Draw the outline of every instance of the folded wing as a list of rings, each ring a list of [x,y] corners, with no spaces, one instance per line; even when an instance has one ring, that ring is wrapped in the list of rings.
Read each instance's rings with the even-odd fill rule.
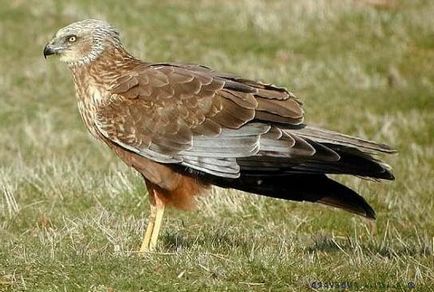
[[[98,109],[96,125],[103,136],[122,147],[149,159],[162,163],[177,164],[208,174],[226,178],[239,178],[241,173],[256,175],[344,173],[370,177],[393,179],[388,166],[372,157],[371,153],[393,151],[387,146],[325,130],[304,126],[302,103],[291,93],[284,89],[272,85],[217,73],[205,67],[194,65],[156,64],[144,64],[134,68],[127,74],[118,78],[111,87],[112,99]]]

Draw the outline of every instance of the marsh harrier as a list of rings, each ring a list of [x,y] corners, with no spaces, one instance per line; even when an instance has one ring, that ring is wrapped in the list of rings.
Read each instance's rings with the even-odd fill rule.
[[[90,19],[73,23],[59,30],[43,50],[44,56],[57,55],[67,64],[72,73],[75,85],[79,111],[84,122],[92,136],[104,143],[126,163],[142,175],[149,193],[151,212],[140,252],[155,248],[165,206],[170,205],[184,210],[191,206],[195,196],[204,192],[212,185],[240,190],[261,195],[288,200],[316,202],[340,208],[370,218],[375,218],[375,212],[364,199],[352,190],[329,178],[326,174],[342,174],[379,179],[394,180],[390,167],[373,156],[378,153],[393,153],[393,149],[385,145],[306,125],[301,101],[285,88],[228,74],[224,74],[201,65],[144,62],[134,57],[124,49],[116,29],[104,21]]]

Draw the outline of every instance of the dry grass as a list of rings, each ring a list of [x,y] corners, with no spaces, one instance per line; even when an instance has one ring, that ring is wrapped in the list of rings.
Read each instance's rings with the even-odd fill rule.
[[[413,282],[419,292],[433,288],[434,196],[434,69],[434,5],[432,1],[390,1],[393,5],[371,5],[374,1],[277,0],[269,1],[131,1],[127,3],[112,1],[45,2],[0,0],[0,150],[0,290],[60,291],[219,290],[280,290],[325,289],[311,286],[314,282],[348,285],[350,291],[391,289],[408,290],[408,282]],[[43,61],[42,47],[56,29],[70,22],[89,17],[99,17],[109,20],[121,29],[126,46],[137,56],[151,61],[180,61],[206,64],[218,69],[287,86],[305,100],[308,122],[392,144],[399,149],[399,155],[386,158],[396,172],[397,181],[383,184],[347,177],[340,179],[364,195],[377,211],[378,218],[375,225],[343,212],[316,205],[287,202],[217,189],[211,195],[200,199],[198,212],[183,213],[170,210],[167,214],[158,252],[140,258],[135,254],[147,222],[148,204],[141,178],[119,162],[110,152],[89,139],[76,110],[72,82],[66,67],[53,60]]]

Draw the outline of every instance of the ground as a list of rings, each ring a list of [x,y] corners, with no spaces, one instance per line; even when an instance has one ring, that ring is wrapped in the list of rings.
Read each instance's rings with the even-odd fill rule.
[[[0,290],[58,291],[219,290],[252,290],[295,291],[313,289],[321,290],[330,284],[354,291],[369,291],[386,289],[427,291],[434,286],[434,179],[434,1],[411,0],[381,1],[366,0],[186,1],[163,0],[141,1],[0,1]],[[378,219],[374,222],[332,208],[306,203],[287,202],[214,188],[211,195],[200,199],[196,212],[167,211],[158,251],[141,257],[135,253],[140,244],[149,211],[146,191],[140,177],[121,163],[113,154],[90,138],[83,125],[76,109],[72,79],[65,65],[52,58],[45,61],[41,50],[57,29],[71,22],[90,17],[106,19],[120,29],[126,46],[136,57],[155,62],[173,61],[205,64],[217,69],[286,86],[304,100],[307,122],[390,144],[399,149],[399,154],[383,158],[394,168],[397,181],[378,183],[345,176],[338,179],[363,194],[376,210]]]

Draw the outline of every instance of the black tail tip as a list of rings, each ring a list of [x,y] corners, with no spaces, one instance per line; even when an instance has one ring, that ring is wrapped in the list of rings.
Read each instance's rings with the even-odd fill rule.
[[[366,217],[368,219],[372,220],[376,220],[376,214],[373,208],[372,208],[368,205],[369,206],[365,206],[364,210],[365,208],[364,217]]]
[[[391,181],[395,180],[395,177],[391,170],[392,169],[384,169],[384,171],[381,177],[380,178],[388,180],[393,180]]]

